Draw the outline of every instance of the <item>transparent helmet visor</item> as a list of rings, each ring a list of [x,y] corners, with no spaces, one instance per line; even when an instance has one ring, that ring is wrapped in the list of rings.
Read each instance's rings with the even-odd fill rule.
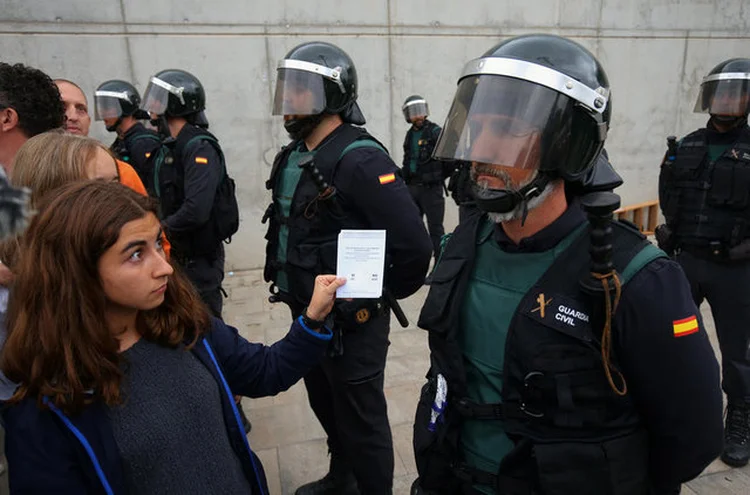
[[[411,119],[415,117],[427,117],[429,114],[428,106],[425,100],[416,100],[411,102],[406,103],[402,108],[406,122],[411,123]]]
[[[456,95],[434,153],[436,159],[461,160],[516,168],[531,169],[538,168],[552,146],[559,146],[559,140],[569,139],[570,127],[559,124],[569,119],[574,103],[570,98],[553,90],[528,81],[497,75],[479,75],[465,78],[459,82]]]
[[[120,118],[123,114],[119,99],[109,95],[101,94],[100,92],[96,92],[94,100],[94,110],[95,120],[99,121],[114,118]]]
[[[273,109],[273,115],[316,115],[322,113],[326,107],[326,98],[323,77],[318,74],[302,70],[285,68],[279,68],[278,72]]]
[[[140,108],[150,114],[161,115],[165,114],[167,108],[169,97],[169,91],[160,85],[156,84],[152,80],[147,87],[144,94]]]
[[[750,79],[720,79],[702,83],[694,109],[694,113],[707,113],[716,115],[737,116],[742,116],[747,115],[750,109]]]

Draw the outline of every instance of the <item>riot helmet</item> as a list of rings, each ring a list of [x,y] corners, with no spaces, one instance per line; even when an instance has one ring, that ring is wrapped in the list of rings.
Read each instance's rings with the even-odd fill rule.
[[[131,116],[138,120],[143,120],[149,118],[148,114],[140,108],[141,98],[136,88],[131,84],[125,81],[119,80],[109,80],[99,85],[95,92],[94,105],[94,112],[95,120],[102,121],[116,119],[114,124],[107,125],[107,130],[111,132],[115,131],[124,117]]]
[[[428,104],[424,98],[418,95],[412,95],[406,99],[402,107],[403,114],[407,123],[412,123],[412,119],[416,117],[422,117],[426,118],[429,114]]]
[[[357,73],[353,61],[343,50],[329,43],[316,41],[304,43],[294,48],[278,63],[276,87],[273,109],[273,115],[297,116],[321,116],[325,114],[339,114],[345,122],[360,125],[365,124],[365,119],[357,103],[358,90]]]
[[[703,79],[694,110],[697,113],[708,113],[715,117],[724,117],[730,120],[743,119],[750,113],[750,59],[742,58],[733,58],[719,64]]]
[[[566,182],[566,191],[575,196],[583,196],[590,193],[599,192],[610,192],[623,184],[623,179],[615,170],[608,158],[608,153],[604,147],[597,158],[593,167],[583,176],[579,180]]]
[[[201,113],[205,108],[205,91],[200,81],[194,75],[182,70],[171,69],[162,71],[151,77],[145,92],[141,108],[150,114],[160,116],[164,115],[168,117],[175,116],[185,117]]]
[[[469,62],[463,69],[453,103],[434,153],[436,159],[465,160],[474,163],[535,170],[534,180],[517,191],[493,189],[477,195],[477,204],[486,211],[509,212],[542,193],[551,180],[578,181],[593,167],[605,141],[611,116],[611,107],[609,83],[603,68],[592,54],[576,42],[559,36],[535,34],[515,37],[498,44],[479,58]]]

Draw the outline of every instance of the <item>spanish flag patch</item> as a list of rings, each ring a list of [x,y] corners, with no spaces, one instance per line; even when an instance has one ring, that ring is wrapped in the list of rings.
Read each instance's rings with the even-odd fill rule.
[[[396,180],[395,173],[392,173],[388,174],[380,175],[378,178],[381,185],[387,184],[395,181]]]
[[[196,157],[195,160],[196,163],[203,164],[208,164],[208,162],[207,158],[201,157]]]
[[[681,337],[698,332],[699,328],[697,317],[694,315],[687,318],[673,321],[673,331],[675,337]]]

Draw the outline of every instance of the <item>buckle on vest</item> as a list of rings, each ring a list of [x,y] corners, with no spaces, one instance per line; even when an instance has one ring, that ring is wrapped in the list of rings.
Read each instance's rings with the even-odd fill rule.
[[[497,482],[498,478],[497,475],[475,468],[464,463],[462,463],[453,466],[453,472],[456,478],[464,483],[471,484],[476,484],[493,487],[493,488],[497,487]]]
[[[541,383],[545,376],[544,373],[537,371],[531,371],[524,378],[524,391],[528,391],[534,388],[540,388]],[[541,418],[545,416],[544,412],[533,409],[522,399],[519,409],[528,416],[535,418]],[[522,396],[527,397],[526,392]],[[533,383],[535,382],[540,382],[540,383]]]
[[[455,411],[464,418],[479,419],[500,420],[504,418],[503,404],[501,403],[478,404],[466,398],[462,398],[455,401],[454,404]]]
[[[474,410],[469,404],[468,399],[462,398],[455,402],[455,408],[457,413],[462,416],[472,418],[474,417]]]

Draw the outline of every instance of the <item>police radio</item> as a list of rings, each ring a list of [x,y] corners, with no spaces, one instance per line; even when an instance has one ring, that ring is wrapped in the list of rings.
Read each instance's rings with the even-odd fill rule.
[[[677,139],[675,135],[671,135],[667,137],[668,152],[667,153],[667,159],[670,163],[675,161],[678,146],[677,145]]]

